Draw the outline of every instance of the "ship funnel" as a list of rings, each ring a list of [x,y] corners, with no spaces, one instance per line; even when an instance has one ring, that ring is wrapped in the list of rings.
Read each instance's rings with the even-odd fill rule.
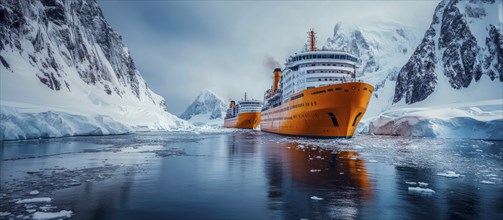
[[[235,105],[235,101],[232,101],[231,99],[230,103],[229,108],[233,108],[237,105]]]
[[[273,91],[276,92],[277,92],[278,88],[278,85],[280,80],[281,74],[281,70],[280,68],[276,68],[275,70],[274,68],[274,78]]]

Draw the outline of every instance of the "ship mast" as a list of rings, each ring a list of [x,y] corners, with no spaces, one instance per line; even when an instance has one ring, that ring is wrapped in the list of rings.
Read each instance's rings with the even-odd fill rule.
[[[316,45],[316,38],[315,34],[316,34],[312,28],[308,33],[309,43],[309,50],[311,51],[315,51],[317,50]]]

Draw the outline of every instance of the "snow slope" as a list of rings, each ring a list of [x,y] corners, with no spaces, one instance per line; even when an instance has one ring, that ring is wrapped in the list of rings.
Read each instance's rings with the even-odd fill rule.
[[[190,124],[167,112],[164,99],[150,90],[134,64],[127,47],[123,45],[121,37],[115,32],[105,20],[96,1],[24,1],[8,0],[0,2],[0,11],[3,17],[0,21],[0,132],[0,139],[7,140],[43,137],[57,137],[75,135],[118,134],[138,130],[165,129],[176,129],[190,126]]]
[[[416,26],[402,24],[394,21],[371,21],[360,26],[350,25],[340,22],[335,25],[333,36],[327,39],[326,48],[348,51],[358,56],[361,61],[361,67],[357,71],[357,78],[374,86],[375,90],[366,113],[366,117],[375,115],[387,109],[391,106],[394,93],[397,75],[401,67],[405,64],[416,48],[420,41],[421,35],[421,31]]]

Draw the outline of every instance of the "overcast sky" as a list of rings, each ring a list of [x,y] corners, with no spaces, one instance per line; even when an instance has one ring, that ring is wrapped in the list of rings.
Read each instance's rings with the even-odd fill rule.
[[[288,56],[301,50],[306,42],[308,29],[314,28],[318,35],[318,44],[323,45],[327,38],[333,34],[333,27],[338,21],[347,24],[361,25],[373,21],[395,21],[408,25],[413,25],[425,31],[431,22],[434,10],[439,1],[279,1],[120,1],[98,0],[105,17],[111,25],[123,38],[124,44],[128,47],[138,69],[152,90],[165,98],[170,112],[179,116],[203,89],[210,89],[227,101],[231,98],[240,100],[246,91],[250,97],[262,100],[264,91],[272,85],[272,70],[266,64],[267,57],[272,57],[282,65]]]

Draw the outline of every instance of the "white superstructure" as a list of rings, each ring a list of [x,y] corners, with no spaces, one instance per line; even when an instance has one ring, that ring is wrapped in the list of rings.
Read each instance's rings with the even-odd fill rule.
[[[306,89],[329,85],[339,83],[355,81],[356,70],[359,66],[358,59],[352,54],[342,51],[318,50],[314,51],[305,51],[294,55],[287,59],[284,70],[281,76],[279,87],[282,91],[282,101],[288,101],[291,95]]]
[[[257,100],[251,99],[253,100],[248,100],[244,100],[238,101],[236,106],[235,101],[231,101],[229,108],[227,110],[226,118],[232,118],[238,116],[242,113],[250,113],[261,112],[262,108],[262,102]]]

